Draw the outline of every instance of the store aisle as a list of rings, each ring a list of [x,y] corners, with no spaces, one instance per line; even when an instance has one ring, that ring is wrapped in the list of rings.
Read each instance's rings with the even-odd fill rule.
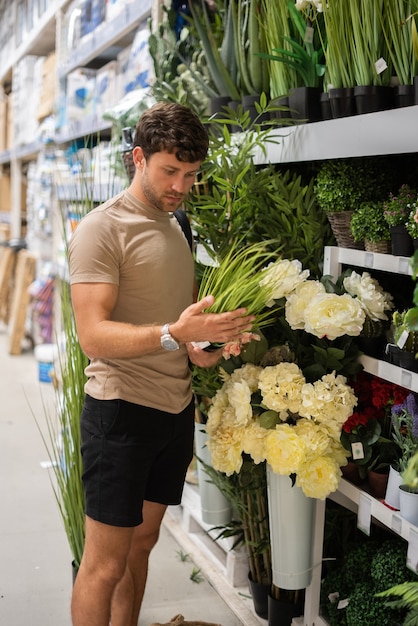
[[[71,591],[71,557],[45,465],[47,457],[32,411],[42,424],[44,413],[43,404],[53,410],[53,390],[51,384],[38,382],[38,365],[31,350],[15,357],[8,355],[7,330],[0,326],[0,588],[0,625],[5,626],[70,626],[69,606]],[[153,621],[166,622],[180,612],[188,620],[197,619],[219,623],[223,626],[240,626],[260,623],[255,615],[251,621],[251,611],[244,607],[245,620],[239,619],[227,604],[227,597],[218,595],[200,564],[203,581],[196,583],[189,579],[195,566],[191,560],[182,561],[180,555],[186,553],[169,530],[170,522],[163,527],[159,544],[152,556],[149,579],[139,626],[149,626]]]

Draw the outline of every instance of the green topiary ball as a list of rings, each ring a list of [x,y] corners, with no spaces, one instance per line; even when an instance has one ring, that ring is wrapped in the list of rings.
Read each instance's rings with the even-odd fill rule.
[[[392,624],[400,623],[400,619],[401,613],[388,608],[385,604],[382,598],[375,598],[376,590],[372,582],[358,582],[354,589],[350,597],[346,612],[346,618],[347,626],[388,626]]]
[[[407,546],[406,542],[400,539],[393,538],[384,542],[373,557],[371,561],[370,573],[373,580],[376,592],[383,591],[395,585],[409,581],[418,580],[418,577],[406,566],[407,554]]]

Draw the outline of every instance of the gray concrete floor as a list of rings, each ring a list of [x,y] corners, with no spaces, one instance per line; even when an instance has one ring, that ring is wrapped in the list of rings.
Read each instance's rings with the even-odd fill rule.
[[[71,626],[69,610],[72,584],[71,571],[71,557],[49,478],[49,470],[42,466],[48,459],[33,414],[43,423],[44,405],[53,409],[54,397],[52,384],[39,382],[37,361],[30,349],[17,356],[9,356],[7,329],[0,325],[0,572],[0,626]],[[243,600],[245,620],[238,617],[240,609],[233,611],[230,606],[240,604],[235,591],[231,602],[231,590],[221,596],[205,574],[204,567],[200,567],[204,579],[199,583],[192,582],[190,576],[195,566],[193,560],[182,561],[179,554],[184,551],[175,537],[164,524],[159,542],[151,557],[149,576],[139,626],[149,626],[153,622],[167,622],[180,612],[187,620],[201,620],[219,623],[223,626],[240,626],[260,623],[250,609],[248,600]]]

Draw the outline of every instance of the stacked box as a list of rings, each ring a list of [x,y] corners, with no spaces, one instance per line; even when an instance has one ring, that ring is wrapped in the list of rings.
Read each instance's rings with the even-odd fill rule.
[[[0,171],[0,213],[6,212],[10,212],[11,208],[11,182],[10,175]]]
[[[62,56],[64,57],[68,56],[76,49],[79,44],[81,36],[80,32],[81,12],[81,8],[82,0],[75,0],[67,10],[64,17],[64,21],[62,49]]]
[[[84,0],[81,5],[80,28],[80,35],[83,37],[94,31],[105,19],[106,15],[106,0]]]
[[[42,69],[42,74],[39,104],[37,115],[39,121],[52,114],[54,110],[54,106],[56,97],[56,53],[54,52],[43,60]]]
[[[106,4],[106,21],[110,21],[116,16],[123,10],[125,9],[127,3],[126,0],[108,0]]]
[[[13,99],[10,94],[7,100],[7,109],[6,132],[6,150],[11,150],[14,145],[14,123],[13,125],[14,112]]]
[[[7,96],[3,96],[3,98],[0,98],[0,152],[6,151],[7,147],[7,127],[8,119],[7,121],[8,113],[8,103]]]
[[[66,116],[67,122],[76,121],[80,120],[89,115],[93,115],[94,111],[95,83],[97,71],[85,68],[79,68],[67,74],[66,107]]]
[[[147,87],[153,82],[154,78],[153,62],[149,50],[148,42],[150,34],[148,26],[143,26],[138,29],[133,42],[130,47],[121,51],[118,56],[118,73],[120,84],[120,93],[121,97],[132,90]]]
[[[118,102],[118,97],[116,81],[117,69],[117,65],[116,61],[112,61],[107,64],[97,71],[95,85],[95,112],[98,118],[101,118],[104,112],[111,108],[115,104]]]
[[[44,57],[31,55],[27,55],[18,62],[13,73],[13,89],[12,94],[14,110],[14,141],[16,145],[26,144],[36,140],[38,132],[38,125],[37,112],[40,95],[40,91],[42,68]],[[30,101],[31,107],[27,106]]]

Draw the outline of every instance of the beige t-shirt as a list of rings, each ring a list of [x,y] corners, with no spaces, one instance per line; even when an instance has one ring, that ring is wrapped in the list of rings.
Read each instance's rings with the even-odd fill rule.
[[[113,283],[119,286],[118,300],[112,315],[113,320],[136,324],[162,324],[176,321],[181,312],[193,302],[194,264],[188,243],[176,219],[173,215],[143,204],[128,191],[123,192],[93,210],[82,219],[72,236],[69,247],[69,259],[71,284],[95,282]],[[163,349],[137,358],[104,359],[93,358],[86,369],[88,380],[85,386],[86,393],[98,399],[120,399],[177,414],[186,407],[192,398],[191,378],[186,347],[182,345],[179,350],[170,352]]]

